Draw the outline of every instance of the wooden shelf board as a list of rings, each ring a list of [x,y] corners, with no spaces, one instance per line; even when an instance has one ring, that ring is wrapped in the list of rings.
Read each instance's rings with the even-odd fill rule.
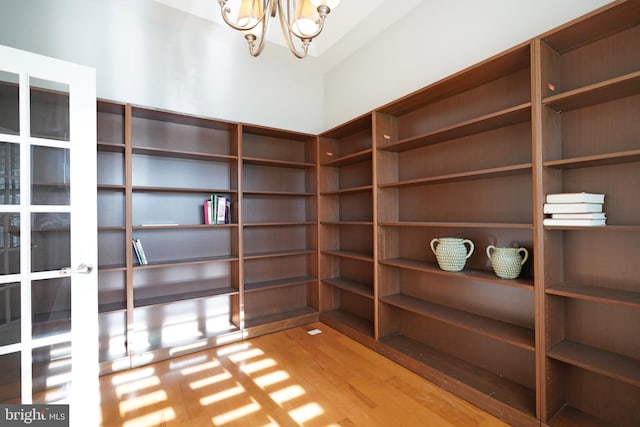
[[[575,342],[565,340],[556,344],[547,351],[547,356],[552,358],[578,367],[631,385],[636,387],[640,387],[640,360],[599,349]]]
[[[121,264],[111,264],[107,265],[99,265],[98,267],[98,271],[101,272],[107,272],[124,271],[126,270],[126,266]]]
[[[326,162],[321,164],[321,166],[328,167],[338,167],[345,166],[357,163],[366,161],[370,161],[372,158],[373,149],[371,148],[365,150],[347,155],[338,157]]]
[[[124,114],[124,105],[123,103],[101,98],[97,98],[97,112],[100,113],[113,114],[123,116]]]
[[[316,196],[316,193],[310,192],[297,192],[275,191],[269,191],[247,190],[246,189],[242,191],[242,195],[256,195],[273,196],[296,197],[309,197]]]
[[[226,163],[237,161],[237,156],[222,154],[207,153],[187,151],[154,148],[150,147],[134,146],[132,149],[132,153],[136,155],[143,155],[161,157],[179,158],[184,159],[197,160]]]
[[[364,186],[354,187],[341,189],[330,191],[321,191],[319,194],[322,196],[336,196],[355,193],[369,192],[373,190],[373,185],[366,185]]]
[[[573,110],[630,96],[640,93],[640,71],[636,71],[631,73],[576,89],[550,96],[542,100],[543,104],[548,107],[560,112]]]
[[[561,409],[554,414],[549,423],[550,426],[557,427],[615,427],[615,425],[599,419],[592,416],[568,405],[564,405]]]
[[[533,223],[513,223],[491,222],[457,222],[427,221],[423,222],[401,221],[397,221],[393,222],[389,221],[383,221],[378,223],[379,226],[394,227],[427,227],[450,228],[479,228],[500,229],[504,228],[511,229],[533,229]]]
[[[471,313],[401,294],[395,294],[381,297],[380,301],[406,311],[410,311],[419,315],[431,318],[474,332],[529,351],[535,351],[534,336],[534,330]]]
[[[374,324],[372,321],[362,318],[344,310],[337,309],[337,310],[324,311],[320,313],[320,320],[330,325],[334,322],[338,323],[356,331],[357,332],[368,337],[373,338],[374,332]]]
[[[327,279],[322,279],[322,282],[331,286],[337,288],[356,294],[372,299],[374,298],[374,294],[373,285],[359,282],[349,279],[338,277]]]
[[[372,262],[373,260],[373,255],[367,254],[352,251],[338,250],[324,250],[320,254],[326,255],[347,258],[354,259],[363,261]]]
[[[216,228],[233,228],[238,227],[238,223],[228,223],[226,224],[154,224],[136,225],[132,226],[132,230],[149,230],[172,229],[182,229],[203,228],[207,228],[211,229]]]
[[[365,113],[358,117],[357,117],[326,131],[320,135],[321,138],[342,139],[362,131],[370,131],[372,126],[372,113]]]
[[[303,162],[298,162],[282,160],[252,157],[243,157],[242,159],[243,163],[248,164],[266,166],[278,167],[300,169],[310,169],[316,167],[315,163]]]
[[[118,231],[125,231],[125,227],[124,226],[120,226],[114,225],[112,226],[99,226],[98,228],[98,232]]]
[[[373,221],[322,221],[321,220],[320,225],[336,226],[373,226]]]
[[[292,250],[287,250],[273,251],[263,252],[247,253],[244,255],[244,259],[257,259],[279,257],[292,256],[313,254],[317,251],[313,249],[294,249]]]
[[[620,225],[606,224],[608,225],[590,226],[551,226],[545,225],[544,228],[546,230],[576,230],[583,231],[590,230],[588,231],[611,232],[640,232],[640,225]]]
[[[123,192],[125,189],[125,185],[115,184],[98,184],[97,186],[97,190],[100,191],[112,191]]]
[[[296,132],[265,126],[242,123],[242,133],[258,136],[262,136],[286,140],[288,141],[307,142],[315,138],[315,135],[301,132]]]
[[[172,260],[153,262],[149,262],[149,264],[143,265],[134,265],[134,269],[141,269],[160,268],[177,266],[188,265],[202,264],[218,262],[231,262],[238,261],[238,257],[230,256],[218,256],[216,257],[210,257],[194,258],[186,259]]]
[[[395,152],[400,152],[457,139],[479,133],[524,122],[531,120],[531,103],[528,102],[517,106],[469,120],[450,126],[420,135],[398,141],[394,143],[379,146],[379,149]]]
[[[546,289],[546,293],[548,294],[606,304],[626,306],[635,309],[640,309],[640,293],[638,292],[620,290],[590,286],[579,285],[575,284],[564,283],[552,286]]]
[[[468,280],[487,282],[500,285],[520,288],[533,291],[534,285],[534,279],[522,277],[515,279],[503,279],[496,276],[492,271],[473,269],[465,269],[459,272],[451,272],[440,269],[437,264],[429,262],[399,258],[380,260],[380,264],[395,267],[414,270],[461,279]]]
[[[245,283],[244,288],[245,292],[251,292],[271,289],[284,287],[295,286],[313,282],[317,281],[317,278],[310,276],[300,276],[296,277],[293,277],[281,279],[258,282],[249,283]]]
[[[137,186],[135,185],[131,187],[133,192],[148,192],[183,193],[210,194],[214,193],[229,194],[236,194],[238,190],[230,189],[197,188],[177,187],[151,186]]]
[[[121,143],[116,143],[104,141],[98,141],[97,144],[97,151],[100,152],[109,152],[124,153],[125,149],[125,144]]]
[[[588,18],[574,23],[559,30],[552,30],[550,34],[542,36],[543,41],[559,53],[562,54],[596,41],[613,33],[638,25],[637,17],[640,15],[640,5],[636,2],[632,1],[620,4],[613,2],[605,7],[606,10],[592,12]]]
[[[380,188],[390,188],[436,184],[455,182],[460,182],[488,178],[496,178],[531,173],[532,169],[532,163],[519,164],[486,169],[478,170],[421,178],[387,183],[382,183],[377,186]]]
[[[249,223],[244,223],[242,227],[251,227],[255,228],[260,227],[275,227],[298,226],[313,226],[317,223],[313,221],[290,221],[288,222],[271,222]]]
[[[563,159],[547,161],[543,162],[543,166],[560,169],[569,169],[589,167],[603,166],[634,162],[640,161],[640,149],[632,150],[585,156]]]
[[[308,316],[317,317],[317,311],[311,307],[305,306],[286,311],[281,311],[275,314],[256,317],[251,318],[251,317],[246,318],[245,323],[245,328],[251,328],[272,323]]]
[[[432,375],[429,379],[449,390],[450,383],[462,383],[476,390],[486,396],[496,400],[529,416],[535,417],[536,399],[535,391],[450,355],[434,349],[419,342],[401,335],[381,339],[381,344],[389,347],[449,377],[455,381],[444,380],[441,375]]]
[[[219,288],[195,291],[177,294],[158,296],[156,297],[134,298],[134,308],[146,307],[156,305],[162,305],[170,303],[188,300],[192,300],[227,295],[237,295],[239,290],[229,287]]]
[[[126,310],[126,304],[123,300],[122,302],[118,302],[103,304],[99,304],[98,307],[98,313],[101,314],[105,314],[122,311]]]
[[[233,122],[228,122],[216,119],[190,114],[179,113],[158,108],[153,108],[142,106],[132,105],[132,116],[135,118],[147,119],[200,127],[222,130],[231,131],[237,128],[237,124]]]

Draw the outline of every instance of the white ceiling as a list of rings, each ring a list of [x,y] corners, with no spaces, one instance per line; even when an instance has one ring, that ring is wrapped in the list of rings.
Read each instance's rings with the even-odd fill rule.
[[[311,43],[309,55],[315,57],[315,65],[328,70],[370,40],[374,38],[425,0],[341,0],[340,5],[329,14],[322,34]],[[221,18],[218,0],[154,0],[165,5],[224,26],[229,37],[242,38],[240,33],[226,26]],[[281,34],[279,23],[273,21],[269,27],[268,42],[286,46],[284,39]],[[233,7],[235,0],[229,0],[228,4]],[[265,51],[270,48],[267,44]]]

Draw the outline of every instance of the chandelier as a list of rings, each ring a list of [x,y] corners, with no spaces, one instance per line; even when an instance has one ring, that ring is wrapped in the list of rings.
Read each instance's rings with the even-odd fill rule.
[[[243,32],[248,43],[250,55],[258,57],[263,50],[270,19],[268,18],[278,16],[282,32],[285,40],[291,52],[298,58],[303,58],[307,55],[309,46],[312,40],[322,32],[327,14],[338,6],[340,0],[241,0],[238,11],[232,15],[231,7],[227,6],[227,0],[218,0],[221,10],[222,18],[232,28]],[[294,38],[300,42],[300,50],[294,45]]]

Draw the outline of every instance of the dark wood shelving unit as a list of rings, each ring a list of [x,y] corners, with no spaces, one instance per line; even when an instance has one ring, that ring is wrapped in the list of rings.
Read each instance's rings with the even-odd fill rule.
[[[374,178],[375,156],[372,133],[372,115],[368,114],[321,134],[319,143],[320,175],[320,222],[321,302],[320,319],[348,335],[368,341],[375,338],[375,240]]]
[[[541,308],[539,369],[546,382],[540,392],[541,420],[552,426],[597,425],[631,426],[640,424],[640,365],[638,340],[633,338],[630,325],[640,324],[640,308],[638,270],[633,261],[640,253],[640,202],[629,183],[640,181],[640,125],[637,118],[640,101],[640,1],[616,1],[586,16],[541,36],[536,47],[540,65],[539,91],[541,95],[539,122],[539,179],[536,183],[539,199],[550,193],[586,191],[605,194],[604,210],[607,216],[607,225],[595,227],[539,226],[536,274],[539,284],[537,297]],[[541,206],[537,206],[537,222],[543,218]]]
[[[535,292],[531,261],[516,280],[501,279],[493,273],[485,252],[487,245],[526,247],[532,253],[534,244],[533,197],[534,165],[532,155],[533,116],[531,49],[529,44],[523,44],[377,110],[375,117],[377,160],[377,230],[379,245],[376,262],[378,272],[377,303],[377,330],[382,352],[441,385],[462,381],[464,386],[455,387],[457,392],[509,422],[521,425],[536,425],[536,385]],[[475,250],[461,272],[448,272],[440,269],[429,246],[431,240],[442,236],[463,237],[475,242]]]
[[[256,126],[241,125],[242,163],[242,243],[243,285],[244,326],[248,335],[253,336],[317,320],[319,304],[318,285],[317,172],[317,138],[313,135],[291,132]]]

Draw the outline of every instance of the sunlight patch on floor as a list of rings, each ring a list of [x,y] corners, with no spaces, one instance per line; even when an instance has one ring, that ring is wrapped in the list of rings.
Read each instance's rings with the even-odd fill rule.
[[[207,406],[229,398],[234,397],[246,392],[245,388],[241,385],[236,382],[237,385],[234,387],[227,388],[221,391],[202,398],[200,400],[200,405]]]
[[[211,419],[216,426],[225,424],[239,419],[245,417],[250,414],[254,413],[260,410],[261,406],[252,398],[252,403],[237,408],[227,412],[214,417]]]
[[[224,370],[222,373],[189,383],[189,387],[194,390],[208,386],[227,380],[232,379],[232,375],[228,371]]]
[[[289,415],[299,424],[303,424],[323,414],[324,412],[323,408],[319,404],[312,402],[304,405],[293,410],[289,411]]]
[[[130,412],[149,406],[165,401],[168,399],[166,392],[163,390],[157,390],[157,391],[148,393],[137,397],[133,397],[122,401],[119,406],[121,415],[125,415]]]
[[[296,384],[297,385],[292,385],[282,389],[277,390],[269,394],[270,398],[279,405],[281,405],[287,402],[304,395],[306,392],[302,387]]]

